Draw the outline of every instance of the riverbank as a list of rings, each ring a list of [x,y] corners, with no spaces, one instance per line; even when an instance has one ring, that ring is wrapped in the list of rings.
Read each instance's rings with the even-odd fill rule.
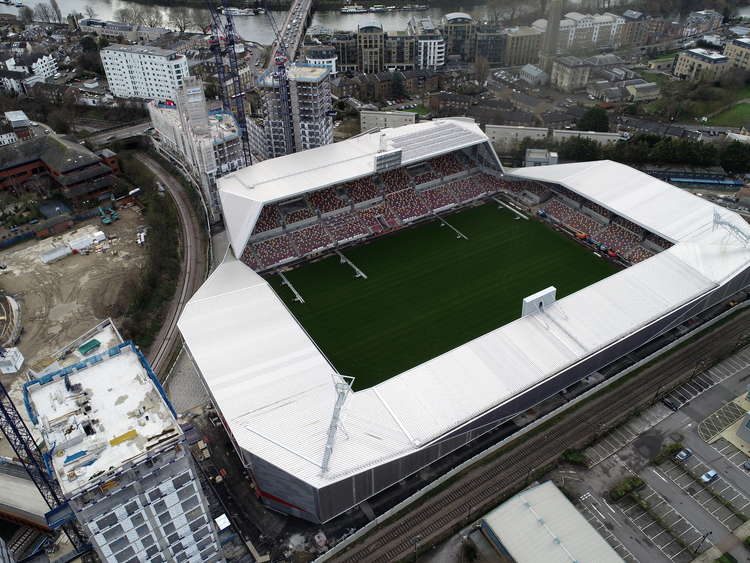
[[[132,2],[143,5],[168,8],[185,7],[206,8],[206,0],[131,0]],[[313,0],[313,10],[329,10],[336,11],[347,5],[341,0]],[[291,5],[293,0],[265,0],[256,4],[274,10],[287,10]],[[450,0],[435,0],[430,2],[430,8],[444,8],[453,10],[456,3]],[[484,0],[463,0],[462,9],[485,5]],[[246,0],[228,0],[231,6],[246,8],[253,5]],[[419,2],[410,0],[394,0],[386,3],[398,7]],[[364,2],[358,1],[354,3],[368,7],[382,2],[375,1],[371,2]]]

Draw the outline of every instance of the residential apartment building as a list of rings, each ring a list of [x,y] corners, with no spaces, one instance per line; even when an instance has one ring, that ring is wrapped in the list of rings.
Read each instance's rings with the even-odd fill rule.
[[[396,70],[412,70],[415,66],[417,47],[417,40],[414,36],[405,31],[398,31],[385,34],[384,39],[383,59],[384,67],[391,71]]]
[[[714,10],[709,9],[689,13],[684,26],[683,35],[687,37],[705,33],[719,29],[723,22],[723,15]]]
[[[385,51],[385,34],[382,27],[374,23],[359,27],[356,35],[358,64],[360,72],[369,73],[376,73],[384,70]]]
[[[153,138],[155,147],[185,173],[202,192],[208,208],[210,221],[215,224],[221,220],[221,206],[215,181],[222,176],[245,166],[239,129],[232,114],[224,110],[208,111],[202,80],[196,77],[189,77],[177,92],[175,105],[167,105],[154,101],[149,103],[148,108],[151,121],[156,133]]]
[[[155,47],[135,45],[111,45],[99,51],[110,90],[114,96],[119,97],[159,100],[173,100],[178,89],[183,86],[184,81],[189,75],[187,58],[173,51]]]
[[[565,92],[573,92],[581,89],[585,87],[589,80],[590,74],[590,66],[578,57],[570,56],[565,56],[557,59],[553,62],[550,80],[551,85]]]
[[[409,21],[408,28],[408,32],[416,38],[416,47],[415,68],[420,69],[436,70],[445,64],[446,48],[445,40],[440,31],[434,24],[430,17],[420,18],[413,18]]]
[[[411,112],[399,111],[376,111],[362,110],[360,113],[360,131],[363,132],[374,129],[380,129],[397,127],[416,123],[416,114]]]
[[[56,60],[51,54],[43,53],[32,53],[17,55],[5,61],[5,68],[10,72],[24,73],[25,77],[22,80],[26,88],[38,82],[43,82],[48,78],[52,77],[58,72],[58,68]]]
[[[304,48],[305,59],[308,64],[329,68],[331,76],[335,76],[338,72],[337,67],[337,63],[338,57],[336,49],[333,45],[306,45]]]
[[[569,12],[559,21],[559,31],[557,41],[557,48],[559,52],[584,52],[597,49],[618,47],[621,36],[621,29],[626,20],[621,16],[607,12],[603,14],[584,14],[576,12]],[[542,33],[546,33],[548,22],[545,18],[532,22],[532,27]]]
[[[731,68],[730,59],[726,56],[720,53],[701,48],[694,48],[680,53],[675,64],[674,75],[682,79],[693,80],[714,80],[723,74],[727,69]]]
[[[729,59],[731,68],[746,71],[750,71],[750,38],[742,37],[727,42],[724,51],[724,55]]]
[[[444,15],[442,22],[442,29],[446,44],[446,50],[448,55],[455,55],[464,61],[474,61],[476,49],[476,23],[470,15],[462,12],[454,12]]]
[[[504,29],[497,25],[487,24],[478,24],[476,28],[475,39],[475,60],[481,57],[487,60],[491,66],[503,65],[505,60],[506,53],[507,35]]]
[[[505,30],[505,43],[504,66],[519,66],[527,64],[535,64],[539,61],[540,51],[542,46],[543,34],[536,29],[526,26],[519,26]]]
[[[78,21],[78,25],[82,34],[93,34],[105,37],[112,40],[121,40],[121,38],[127,41],[154,41],[171,32],[170,30],[165,28],[134,25],[122,22],[107,21],[90,18],[85,18]]]
[[[623,22],[619,28],[619,35],[615,40],[615,44],[620,47],[627,47],[644,45],[646,42],[648,27],[648,18],[644,13],[633,10],[627,10],[622,14]]]
[[[356,32],[335,32],[329,39],[330,44],[336,50],[336,67],[339,72],[359,71],[359,54],[357,36]]]
[[[254,153],[261,159],[272,158],[305,150],[332,143],[333,135],[330,74],[330,70],[326,67],[303,64],[296,64],[288,66],[287,73],[289,81],[289,98],[283,101],[273,70],[268,70],[258,79],[263,117],[260,121],[248,121]]]
[[[49,468],[71,510],[89,538],[100,561],[118,563],[131,561],[205,563],[224,561],[206,499],[202,492],[194,462],[175,412],[143,354],[132,342],[123,342],[113,325],[107,321],[80,338],[51,360],[52,364],[23,386],[24,403],[30,420],[38,429],[47,447]]]

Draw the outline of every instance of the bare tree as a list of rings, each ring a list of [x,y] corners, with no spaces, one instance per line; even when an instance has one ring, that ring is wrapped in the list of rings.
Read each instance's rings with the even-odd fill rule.
[[[85,16],[80,12],[76,11],[72,11],[67,15],[66,19],[69,25],[77,29],[79,28],[78,23]]]
[[[170,12],[169,23],[177,29],[180,33],[184,33],[187,28],[191,26],[190,12],[187,7],[181,6],[173,8]]]
[[[35,6],[33,10],[34,20],[42,22],[53,22],[55,17],[50,5],[46,3],[40,3]]]
[[[208,28],[212,24],[212,20],[210,14],[207,9],[201,8],[192,8],[190,11],[190,16],[193,26],[198,29],[202,32]]]
[[[478,56],[474,64],[474,68],[477,80],[481,83],[484,83],[486,80],[490,70],[490,65],[488,59],[482,56]]]
[[[32,23],[34,18],[34,13],[32,9],[28,6],[24,6],[19,9],[18,18],[21,23],[25,25]]]
[[[54,17],[54,22],[59,24],[63,22],[63,18],[62,13],[56,0],[50,0],[50,7]]]
[[[150,27],[158,27],[162,25],[163,21],[163,16],[161,11],[157,7],[153,6],[145,6],[144,9],[144,13],[143,17],[144,21],[144,24]]]
[[[96,10],[90,5],[86,4],[84,8],[84,12],[87,17],[93,19],[97,18],[98,14]]]

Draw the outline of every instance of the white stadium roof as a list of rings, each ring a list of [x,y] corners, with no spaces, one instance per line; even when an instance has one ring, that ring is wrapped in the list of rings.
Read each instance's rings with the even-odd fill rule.
[[[338,433],[327,473],[321,467],[335,398],[334,369],[265,280],[231,256],[217,268],[186,306],[178,325],[209,389],[241,447],[318,488],[372,466],[405,455],[459,427],[593,353],[608,346],[716,287],[750,262],[750,250],[739,240],[743,234],[750,236],[750,227],[737,215],[626,166],[606,161],[513,170],[515,177],[556,182],[677,243],[673,247],[560,300],[540,313],[525,316],[366,390],[349,394],[342,412],[343,433]],[[471,386],[462,381],[466,372],[473,373]],[[714,217],[735,228],[714,225]]]
[[[397,149],[402,149],[402,164],[406,165],[487,141],[487,137],[473,120],[464,118],[446,118],[367,133],[341,142],[264,161],[224,176],[217,181],[231,244],[236,257],[240,256],[251,234],[263,206],[309,192],[371,175],[375,172],[375,155]]]

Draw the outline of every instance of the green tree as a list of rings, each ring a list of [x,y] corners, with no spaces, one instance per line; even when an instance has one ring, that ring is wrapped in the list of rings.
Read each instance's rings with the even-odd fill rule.
[[[745,173],[750,172],[750,145],[734,141],[725,146],[720,153],[720,165],[729,173]]]
[[[87,35],[82,38],[79,43],[84,53],[98,51],[96,40],[92,37]]]
[[[586,112],[579,120],[577,124],[579,130],[588,131],[606,132],[609,131],[609,119],[606,111],[602,108],[595,106],[586,111]]]
[[[590,139],[578,137],[573,137],[560,144],[559,157],[564,160],[577,161],[591,161],[601,159],[601,151],[598,143]]]
[[[391,87],[392,91],[391,93],[393,98],[402,98],[406,97],[406,91],[403,74],[399,71],[395,71],[392,75]]]
[[[109,40],[104,36],[100,36],[97,42],[98,48],[100,50],[110,45]]]

